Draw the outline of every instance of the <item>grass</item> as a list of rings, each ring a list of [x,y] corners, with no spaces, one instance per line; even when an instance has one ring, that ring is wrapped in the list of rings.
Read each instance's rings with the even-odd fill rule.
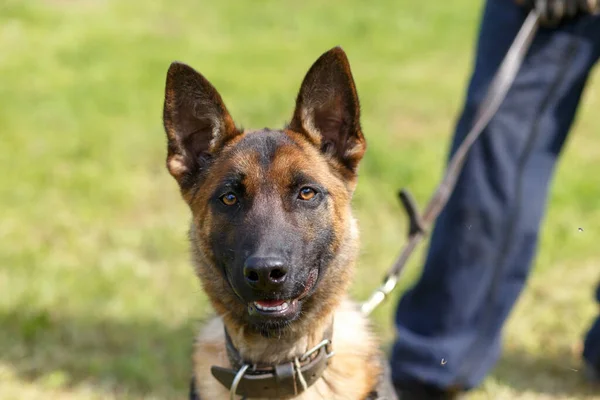
[[[363,240],[360,267],[352,295],[365,300],[403,244],[407,224],[394,195],[399,187],[409,187],[423,205],[441,176],[446,149],[470,69],[481,2],[470,0],[447,2],[381,1],[256,1],[251,3],[190,1],[44,0],[3,0],[0,4],[0,288],[0,399],[184,398],[188,385],[192,336],[210,310],[189,265],[185,235],[188,213],[164,167],[165,141],[160,119],[166,67],[174,59],[188,62],[202,72],[217,86],[237,122],[247,127],[281,126],[291,115],[295,94],[308,67],[323,51],[341,44],[350,57],[363,108],[363,124],[369,143],[354,204],[360,220]],[[600,121],[593,115],[600,105],[600,84],[592,82],[554,182],[535,270],[530,285],[506,327],[504,358],[472,399],[542,399],[595,398],[581,377],[577,345],[597,310],[591,299],[597,277],[600,185],[586,173],[599,168]],[[389,301],[373,315],[378,330],[389,342],[394,301]],[[414,257],[401,285],[407,287],[418,273],[420,256]]]

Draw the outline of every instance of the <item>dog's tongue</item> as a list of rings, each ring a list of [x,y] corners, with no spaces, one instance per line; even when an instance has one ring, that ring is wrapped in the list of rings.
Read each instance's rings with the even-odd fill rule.
[[[284,301],[286,300],[262,300],[260,301],[256,301],[257,304],[262,307],[276,307],[281,305],[286,302]]]

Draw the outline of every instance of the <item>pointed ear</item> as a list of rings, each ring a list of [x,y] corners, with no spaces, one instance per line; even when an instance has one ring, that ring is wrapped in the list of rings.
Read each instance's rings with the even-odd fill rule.
[[[206,78],[187,65],[175,62],[170,67],[167,74],[163,115],[164,125],[168,140],[168,147],[167,166],[170,173],[178,182],[183,189],[192,184],[196,174],[208,165],[211,157],[229,140],[240,133],[237,129],[219,94]]]
[[[325,153],[332,155],[346,168],[352,173],[356,173],[356,169],[366,150],[366,143],[360,125],[360,106],[349,63],[345,53],[339,46],[325,53],[313,64],[303,81],[296,103],[296,108],[289,128],[295,131],[305,133],[313,143]]]

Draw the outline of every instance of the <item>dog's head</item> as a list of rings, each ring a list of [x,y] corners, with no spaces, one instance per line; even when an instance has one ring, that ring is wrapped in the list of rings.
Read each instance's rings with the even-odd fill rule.
[[[357,232],[349,203],[356,184],[358,165],[367,147],[361,130],[359,102],[347,58],[342,48],[334,48],[321,56],[309,70],[301,86],[291,124],[281,130],[243,131],[237,128],[216,89],[200,74],[187,65],[174,62],[168,70],[164,108],[164,123],[168,139],[167,168],[178,183],[193,216],[190,234],[197,271],[214,307],[226,320],[241,326],[249,326],[264,334],[286,326],[302,328],[300,321],[327,315],[338,302],[348,286],[356,252]]]

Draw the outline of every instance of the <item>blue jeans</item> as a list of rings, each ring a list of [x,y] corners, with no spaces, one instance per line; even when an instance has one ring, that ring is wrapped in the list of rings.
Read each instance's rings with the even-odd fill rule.
[[[427,385],[442,389],[451,387],[472,388],[480,383],[498,359],[501,349],[501,329],[527,279],[536,250],[540,226],[547,200],[548,188],[556,162],[571,126],[590,71],[600,55],[600,17],[584,16],[553,29],[544,28],[539,31],[507,97],[485,131],[472,148],[451,198],[436,223],[422,274],[417,283],[399,301],[396,314],[397,339],[394,345],[391,362],[393,380],[398,386]],[[463,111],[458,123],[450,153],[454,152],[467,133],[488,86],[526,17],[527,12],[509,0],[487,0],[479,33],[476,60]],[[600,318],[586,336],[584,357],[590,363],[600,367]],[[600,287],[596,295],[600,303]]]

